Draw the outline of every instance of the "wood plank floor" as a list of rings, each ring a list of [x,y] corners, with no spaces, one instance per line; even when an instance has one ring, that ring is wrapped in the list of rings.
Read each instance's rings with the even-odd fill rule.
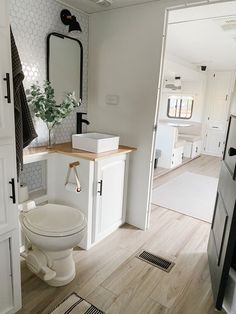
[[[201,156],[170,172],[154,180],[153,188],[154,188],[163,184],[167,182],[175,177],[180,175],[185,172],[192,172],[198,174],[215,177],[219,177],[219,175],[221,164],[221,158],[207,155],[201,155]]]
[[[210,227],[208,223],[159,207],[153,206],[150,229],[145,232],[128,225],[125,225],[93,248],[88,251],[74,250],[77,272],[76,278],[69,285],[59,288],[49,287],[30,272],[27,268],[24,261],[22,261],[22,281],[23,309],[18,313],[47,313],[65,298],[69,294],[74,291],[87,300],[108,314],[116,313],[127,314],[149,314],[211,314],[215,313],[213,305],[206,250]],[[134,257],[142,248],[174,261],[175,265],[169,274]],[[219,160],[204,157],[195,161],[197,165],[186,165],[188,170],[182,169],[182,171],[194,171],[202,172],[217,176],[219,165]],[[179,173],[180,169],[174,170]]]

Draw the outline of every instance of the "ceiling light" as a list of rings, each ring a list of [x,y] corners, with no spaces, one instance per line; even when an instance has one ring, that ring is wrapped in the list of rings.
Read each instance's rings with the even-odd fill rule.
[[[175,85],[177,89],[181,89],[181,77],[180,76],[176,76],[175,79]]]
[[[177,90],[181,90],[181,78],[180,76],[176,76],[175,78],[170,79],[166,79],[165,82],[165,88],[170,89],[175,91]]]
[[[96,3],[97,4],[102,7],[108,7],[112,4],[113,0],[91,0],[91,1]]]
[[[216,24],[220,26],[223,31],[235,31],[236,29],[236,17],[234,16],[230,16],[232,17],[228,17],[213,19],[213,20]]]

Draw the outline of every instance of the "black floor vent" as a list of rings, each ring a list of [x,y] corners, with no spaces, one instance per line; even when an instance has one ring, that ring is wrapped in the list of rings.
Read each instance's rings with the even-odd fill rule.
[[[174,263],[163,258],[159,256],[154,255],[146,251],[142,251],[141,253],[137,255],[137,259],[138,258],[146,262],[167,272],[171,272],[170,271],[175,264]]]

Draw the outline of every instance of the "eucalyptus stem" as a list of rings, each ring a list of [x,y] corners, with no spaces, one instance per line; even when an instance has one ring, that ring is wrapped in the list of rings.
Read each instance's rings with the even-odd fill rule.
[[[30,95],[26,98],[31,106],[36,117],[41,118],[46,124],[48,128],[49,142],[49,146],[51,146],[51,140],[52,130],[55,125],[59,125],[75,108],[80,106],[81,101],[77,101],[75,97],[75,93],[67,93],[66,97],[63,102],[59,105],[57,104],[55,99],[54,90],[49,81],[46,81],[43,85],[43,87],[41,87],[37,84],[32,85],[30,91]]]

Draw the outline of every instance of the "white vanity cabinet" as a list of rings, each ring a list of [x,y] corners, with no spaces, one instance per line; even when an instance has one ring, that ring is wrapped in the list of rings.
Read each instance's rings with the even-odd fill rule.
[[[128,153],[119,153],[117,154],[112,152],[105,157],[90,159],[83,158],[76,156],[72,156],[61,153],[54,153],[49,155],[47,161],[47,194],[49,202],[54,203],[71,206],[80,209],[85,215],[87,219],[87,233],[80,245],[83,249],[88,249],[95,244],[110,234],[125,222],[126,210],[126,194],[128,166]],[[65,187],[65,181],[69,164],[79,160],[80,164],[77,168],[78,175],[81,185],[81,192],[68,191]],[[70,179],[70,183],[75,183],[75,179],[72,172]]]

